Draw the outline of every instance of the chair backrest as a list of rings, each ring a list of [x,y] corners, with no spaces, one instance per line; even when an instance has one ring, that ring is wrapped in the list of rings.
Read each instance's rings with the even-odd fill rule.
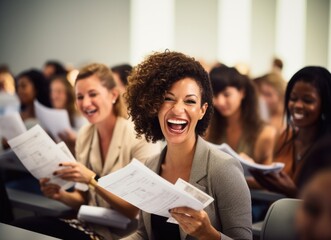
[[[302,200],[296,199],[291,199],[285,198],[277,201],[272,204],[269,209],[266,215],[265,219],[263,223],[261,232],[260,237],[261,240],[291,240],[295,239],[295,215],[296,211]]]

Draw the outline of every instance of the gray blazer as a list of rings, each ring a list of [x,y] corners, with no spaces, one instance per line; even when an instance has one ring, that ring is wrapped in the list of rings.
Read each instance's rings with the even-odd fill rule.
[[[251,206],[251,199],[249,190],[246,183],[240,163],[236,160],[212,146],[200,137],[198,137],[196,149],[194,156],[192,168],[189,182],[215,199],[216,200],[204,209],[207,213],[213,226],[222,234],[222,239],[252,239]],[[154,239],[151,227],[151,215],[141,211],[140,216],[138,229],[135,233],[123,239],[127,240]],[[167,148],[165,147],[161,154],[146,163],[148,167],[159,174],[161,164],[166,154]],[[195,238],[188,235],[180,229],[181,240],[190,240]]]

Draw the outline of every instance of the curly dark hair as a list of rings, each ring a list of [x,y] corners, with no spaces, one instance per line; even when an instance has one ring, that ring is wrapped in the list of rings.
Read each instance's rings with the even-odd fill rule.
[[[144,135],[147,141],[155,142],[164,138],[158,119],[158,113],[164,101],[165,94],[171,87],[174,83],[184,78],[191,78],[196,81],[201,91],[201,107],[204,103],[208,103],[208,107],[204,116],[197,124],[195,131],[197,135],[203,135],[208,126],[210,120],[213,113],[212,102],[212,90],[208,74],[204,69],[200,63],[193,58],[178,52],[167,51],[163,52],[156,52],[150,55],[141,63],[136,66],[129,77],[129,84],[125,97],[127,101],[129,114],[134,122],[138,138]]]

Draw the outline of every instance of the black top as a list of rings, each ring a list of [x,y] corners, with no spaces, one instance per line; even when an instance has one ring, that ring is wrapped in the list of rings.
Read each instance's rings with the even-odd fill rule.
[[[167,220],[168,218],[152,214],[151,217],[151,224],[152,230],[155,240],[170,240],[168,239],[175,240],[180,240],[180,235],[179,226],[178,224],[168,223]]]

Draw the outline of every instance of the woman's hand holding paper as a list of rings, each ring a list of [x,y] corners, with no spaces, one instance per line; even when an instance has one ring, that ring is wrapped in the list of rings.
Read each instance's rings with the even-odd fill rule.
[[[197,211],[191,208],[185,207],[179,207],[170,210],[171,216],[176,219],[183,231],[190,235],[195,237],[199,239],[220,239],[220,234],[211,224],[207,213],[203,210]]]
[[[60,167],[62,167],[61,169],[54,172],[53,174],[60,177],[61,178],[68,181],[78,182],[82,183],[89,184],[90,180],[95,176],[95,173],[86,167],[82,164],[78,162],[62,162],[64,163],[60,163]]]

